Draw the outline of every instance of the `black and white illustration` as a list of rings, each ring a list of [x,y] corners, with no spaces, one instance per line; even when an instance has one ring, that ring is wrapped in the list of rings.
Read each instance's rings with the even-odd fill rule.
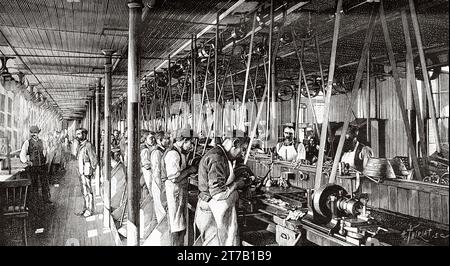
[[[393,246],[449,246],[449,3],[445,0],[93,0],[0,0],[0,246]],[[211,254],[185,252],[177,260],[215,260]],[[270,260],[271,254],[260,251],[246,255]]]

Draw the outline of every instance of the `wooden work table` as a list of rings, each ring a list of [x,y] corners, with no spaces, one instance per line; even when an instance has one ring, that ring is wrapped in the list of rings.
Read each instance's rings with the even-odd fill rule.
[[[395,179],[391,180],[385,180],[381,183],[374,183],[361,176],[361,190],[369,195],[369,201],[368,208],[376,210],[380,213],[387,212],[388,216],[392,218],[390,222],[385,223],[386,218],[376,219],[381,223],[390,228],[397,221],[412,222],[426,226],[428,224],[435,230],[439,230],[443,225],[448,224],[448,189],[438,185],[421,183]],[[307,216],[296,221],[290,220],[285,220],[289,213],[288,209],[269,203],[263,199],[275,196],[282,198],[283,194],[305,191],[314,187],[314,177],[307,180],[298,180],[298,170],[286,168],[287,166],[274,164],[274,166],[249,160],[249,165],[257,177],[264,177],[270,169],[272,177],[279,177],[283,171],[291,171],[295,173],[296,178],[288,181],[292,186],[286,189],[276,186],[262,187],[260,193],[252,195],[241,194],[239,203],[240,211],[246,219],[252,217],[266,223],[292,231],[296,235],[303,234],[303,238],[318,245],[354,245],[340,236],[330,236],[322,227],[312,223],[312,216]],[[406,208],[417,212],[421,215],[405,211],[401,204],[408,201],[403,195],[416,196],[418,203],[422,204],[424,208]],[[443,206],[442,215],[432,219],[428,212],[432,214],[441,210],[437,204],[433,209],[424,203],[427,198],[430,203],[438,199]],[[338,178],[336,183],[347,189],[350,188],[348,182],[355,180]],[[191,211],[195,211],[195,206],[198,197],[192,194]],[[197,176],[192,176],[189,183],[194,187],[198,185]],[[407,242],[403,241],[394,245],[414,245],[416,241]],[[399,198],[395,197],[398,193]]]
[[[25,165],[20,162],[19,158],[11,158],[11,172],[10,174],[8,169],[0,170],[0,182],[14,179],[18,177],[24,170],[25,172]]]

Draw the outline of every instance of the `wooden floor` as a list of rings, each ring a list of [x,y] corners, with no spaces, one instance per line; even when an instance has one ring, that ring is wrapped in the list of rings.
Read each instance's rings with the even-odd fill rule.
[[[78,175],[76,171],[76,166],[74,160],[68,164],[66,173],[58,178],[59,187],[52,185],[50,189],[52,205],[44,207],[33,213],[29,219],[28,226],[28,246],[63,246],[67,245],[94,246],[113,246],[115,244],[111,230],[107,228],[103,228],[103,204],[100,196],[95,196],[95,202],[96,214],[87,218],[74,215],[81,210],[83,206],[83,200],[80,187]],[[7,244],[14,245],[22,245],[20,238],[20,223],[16,222],[8,226],[11,230],[8,238],[10,238]],[[43,229],[42,233],[37,232],[36,229]]]

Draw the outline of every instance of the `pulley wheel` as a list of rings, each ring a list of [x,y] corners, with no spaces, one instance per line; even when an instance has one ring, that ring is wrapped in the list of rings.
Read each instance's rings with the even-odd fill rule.
[[[344,188],[338,185],[334,184],[326,184],[318,189],[315,193],[314,191],[313,200],[313,208],[318,215],[322,216],[321,218],[331,219],[332,213],[331,214],[330,201],[330,196],[334,196],[338,197],[341,190],[344,197],[347,193]]]

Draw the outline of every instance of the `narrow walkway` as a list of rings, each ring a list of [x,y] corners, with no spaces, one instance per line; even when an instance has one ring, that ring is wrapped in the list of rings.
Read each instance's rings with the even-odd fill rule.
[[[81,210],[83,206],[83,199],[81,192],[78,174],[77,174],[75,161],[71,161],[68,165],[66,173],[58,180],[59,186],[52,185],[50,189],[52,205],[47,206],[36,213],[31,214],[28,224],[28,246],[62,246],[69,245],[92,246],[111,246],[115,244],[111,231],[107,228],[103,228],[103,204],[100,196],[95,197],[96,207],[96,214],[87,218],[74,215]],[[13,231],[19,231],[10,238],[20,239],[20,230],[15,229],[21,225],[15,222],[12,226]],[[23,244],[17,241],[13,241],[19,245]],[[14,245],[14,243],[9,244]]]

